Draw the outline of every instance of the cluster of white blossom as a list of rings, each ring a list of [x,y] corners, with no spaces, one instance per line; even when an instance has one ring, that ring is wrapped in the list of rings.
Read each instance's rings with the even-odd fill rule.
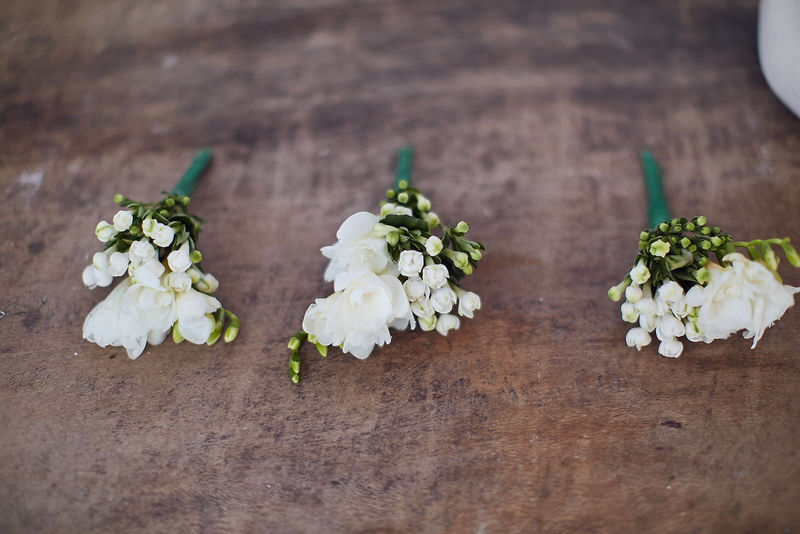
[[[448,267],[434,260],[443,250],[442,240],[435,236],[423,237],[425,254],[419,250],[403,250],[395,263],[388,247],[394,227],[381,223],[381,216],[366,212],[359,212],[349,217],[337,231],[338,242],[321,250],[330,261],[325,273],[325,280],[335,283],[333,294],[310,305],[303,320],[303,329],[312,341],[322,346],[340,346],[343,351],[362,359],[368,357],[375,346],[381,346],[391,341],[389,327],[401,330],[418,326],[425,331],[436,330],[443,335],[461,326],[458,315],[471,318],[475,310],[480,309],[481,303],[477,294],[461,290],[451,279]],[[384,204],[382,214],[408,215],[400,205],[388,210]]]
[[[668,357],[678,357],[683,350],[682,335],[692,342],[702,341],[708,343],[716,339],[726,339],[734,332],[743,331],[743,338],[754,339],[751,348],[755,347],[766,329],[779,319],[794,302],[794,296],[800,289],[781,284],[775,272],[760,262],[751,260],[738,253],[729,253],[723,257],[724,267],[712,262],[705,264],[706,273],[699,277],[706,283],[693,283],[687,292],[677,281],[667,280],[653,286],[650,272],[641,260],[629,273],[630,284],[624,289],[625,301],[620,307],[623,321],[640,325],[629,330],[626,336],[627,345],[638,349],[649,344],[653,331],[660,342],[658,353]],[[611,290],[621,291],[621,287],[617,286]]]

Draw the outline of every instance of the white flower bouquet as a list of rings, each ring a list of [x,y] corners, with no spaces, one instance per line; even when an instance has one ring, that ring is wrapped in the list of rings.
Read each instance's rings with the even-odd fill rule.
[[[299,382],[300,364],[299,350],[304,340],[312,342],[324,358],[329,346],[336,346],[360,359],[368,358],[375,346],[391,343],[390,327],[399,330],[419,328],[424,331],[435,330],[443,335],[460,327],[460,317],[471,318],[482,305],[478,295],[460,288],[462,277],[472,273],[485,249],[482,244],[465,238],[470,226],[463,220],[453,227],[440,225],[439,218],[431,209],[431,202],[411,185],[410,173],[414,154],[409,146],[400,150],[394,189],[389,190],[378,214],[359,212],[346,219],[337,232],[337,243],[320,249],[329,262],[323,278],[334,284],[334,293],[311,304],[305,313],[302,330],[290,338],[289,378],[295,383]]]
[[[759,239],[747,242],[735,241],[718,227],[709,225],[703,215],[691,219],[670,217],[663,191],[659,169],[649,152],[642,151],[642,166],[648,197],[648,222],[652,229],[640,232],[637,254],[632,268],[621,283],[609,289],[608,295],[615,302],[626,296],[620,310],[624,321],[639,325],[630,329],[626,336],[626,344],[639,350],[650,343],[653,331],[660,342],[658,352],[665,357],[678,357],[683,351],[681,336],[692,342],[702,341],[706,343],[727,338],[733,333],[743,331],[743,338],[753,339],[751,349],[755,347],[767,328],[776,322],[794,302],[794,296],[800,289],[783,284],[777,272],[779,259],[772,247],[779,247],[793,266],[800,267],[800,257],[787,238]],[[747,256],[735,251],[743,248]],[[713,254],[718,262],[710,260]]]
[[[226,318],[228,323],[223,336],[226,342],[234,341],[239,329],[239,319],[211,295],[219,286],[217,279],[201,267],[202,254],[197,248],[197,241],[204,221],[186,210],[190,197],[212,157],[210,150],[202,150],[197,153],[191,166],[175,188],[160,201],[153,203],[137,202],[118,194],[113,198],[123,209],[117,212],[110,223],[101,220],[94,233],[104,245],[104,250],[94,254],[91,265],[85,268],[82,275],[83,283],[91,289],[109,286],[115,277],[124,277],[108,296],[89,313],[83,325],[83,337],[103,347],[110,346],[124,347],[130,359],[136,359],[143,351],[146,344],[159,345],[171,331],[173,340],[178,344],[185,339],[193,343],[213,345],[221,336]]]

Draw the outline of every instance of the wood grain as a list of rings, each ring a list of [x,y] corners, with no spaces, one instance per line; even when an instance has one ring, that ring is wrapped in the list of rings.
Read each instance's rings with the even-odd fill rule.
[[[659,357],[652,345],[638,354],[624,345],[625,325],[604,292],[628,268],[645,214],[636,151],[648,145],[666,169],[666,191],[676,213],[705,216],[739,239],[800,234],[800,122],[773,97],[760,74],[755,47],[756,1],[374,2],[338,1],[12,1],[0,7],[0,306],[0,525],[5,532],[737,532],[791,532],[800,528],[800,399],[800,309],[791,309],[752,352],[742,339],[689,347],[677,361]],[[390,155],[406,140],[418,148],[415,178],[446,222],[466,216],[489,253],[466,285],[483,297],[484,309],[452,336],[403,332],[367,360],[305,353],[300,387],[286,380],[286,343],[312,299],[329,293],[318,248],[333,241],[336,227],[353,211],[375,208],[392,177]],[[218,157],[191,204],[208,222],[200,241],[205,264],[221,279],[220,298],[238,313],[244,325],[236,344],[209,348],[164,343],[134,361],[81,340],[81,321],[106,290],[86,291],[79,273],[98,246],[92,227],[114,213],[113,193],[147,199],[172,186],[200,146],[212,147]],[[784,266],[784,281],[800,286],[800,274]]]

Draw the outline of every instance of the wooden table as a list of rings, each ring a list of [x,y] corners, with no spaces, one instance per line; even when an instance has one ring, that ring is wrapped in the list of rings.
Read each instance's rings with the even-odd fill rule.
[[[738,337],[711,345],[692,344],[677,361],[660,357],[652,345],[638,353],[624,345],[626,326],[604,292],[628,269],[645,215],[637,151],[648,145],[665,168],[668,194],[676,214],[703,214],[739,239],[789,235],[800,243],[800,122],[771,94],[757,66],[755,1],[659,2],[433,2],[255,1],[6,1],[0,11],[0,346],[0,530],[8,532],[576,532],[795,532],[800,525],[800,355],[800,309],[792,308],[753,351]],[[466,286],[482,295],[484,310],[449,337],[407,331],[363,362],[337,352],[325,360],[305,349],[301,384],[295,387],[286,377],[287,343],[311,301],[330,292],[319,247],[331,243],[339,223],[355,210],[374,209],[392,180],[391,155],[406,140],[419,149],[415,177],[445,222],[465,217],[489,252]],[[220,299],[239,314],[243,327],[236,343],[209,348],[166,342],[131,362],[121,350],[102,349],[81,339],[82,319],[108,291],[83,288],[80,273],[98,247],[93,225],[114,214],[113,193],[153,200],[179,177],[197,147],[213,147],[215,165],[193,198],[192,207],[208,221],[200,242],[205,265],[221,279]],[[784,265],[784,282],[800,286],[800,272]]]

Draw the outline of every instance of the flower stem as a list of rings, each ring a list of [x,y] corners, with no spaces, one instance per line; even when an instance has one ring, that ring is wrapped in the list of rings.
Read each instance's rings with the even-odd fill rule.
[[[202,149],[196,152],[191,165],[175,187],[172,189],[171,194],[179,196],[190,196],[196,188],[203,174],[210,165],[214,155],[210,149]]]
[[[396,173],[394,183],[395,190],[405,189],[411,186],[411,172],[413,165],[414,154],[413,149],[410,145],[404,145],[398,152],[398,160]],[[405,181],[405,187],[401,187],[400,181]]]
[[[670,221],[671,217],[663,188],[663,184],[660,170],[656,162],[651,154],[648,150],[642,150],[640,156],[641,166],[646,189],[647,203],[647,220],[649,228],[654,228],[661,223]]]

